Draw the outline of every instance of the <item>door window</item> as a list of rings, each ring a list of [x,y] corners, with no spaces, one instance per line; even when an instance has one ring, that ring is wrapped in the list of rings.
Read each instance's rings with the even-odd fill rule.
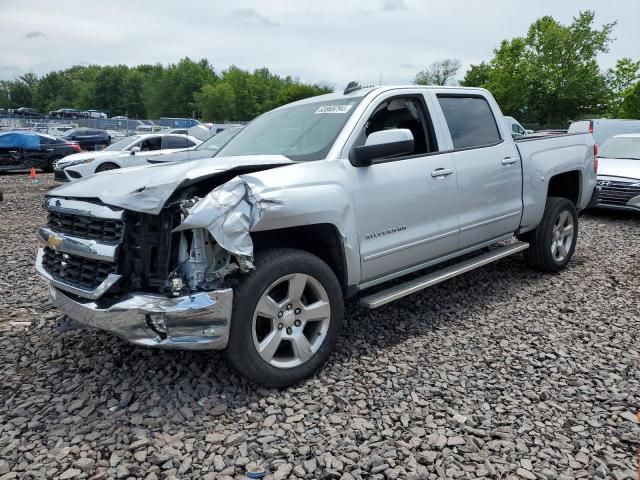
[[[460,149],[485,146],[495,144],[501,141],[500,134],[494,116],[488,103],[484,97],[456,95],[438,95],[438,100],[446,120],[452,139],[454,149]]]
[[[154,137],[143,140],[140,144],[141,151],[149,151],[160,150],[161,148],[161,137]]]
[[[368,136],[375,132],[390,129],[410,129],[414,139],[414,150],[406,156],[425,154],[437,150],[435,135],[430,121],[427,116],[421,100],[417,97],[398,97],[384,100],[376,109],[367,122],[362,133],[355,146],[364,145]]]
[[[187,148],[191,146],[189,141],[187,137],[176,135],[170,135],[163,138],[164,143],[163,148],[170,149]]]

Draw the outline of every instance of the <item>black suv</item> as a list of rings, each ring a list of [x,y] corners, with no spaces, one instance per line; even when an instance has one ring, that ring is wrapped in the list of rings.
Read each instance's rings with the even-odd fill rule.
[[[111,143],[111,136],[105,130],[96,130],[84,128],[80,128],[65,132],[64,139],[78,143],[83,150],[94,150],[98,147],[103,148],[107,146]]]
[[[54,170],[55,165],[58,160],[68,155],[80,152],[80,145],[61,139],[30,131],[10,131],[0,133],[0,171],[22,170],[33,167],[50,172]]]

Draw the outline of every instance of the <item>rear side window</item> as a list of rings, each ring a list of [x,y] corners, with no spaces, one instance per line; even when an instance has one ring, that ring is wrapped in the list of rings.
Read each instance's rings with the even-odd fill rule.
[[[182,148],[187,148],[194,145],[185,137],[175,135],[177,136],[170,136],[164,137],[164,144],[163,148],[169,149]]]
[[[463,96],[451,96],[439,95],[438,100],[442,109],[452,138],[454,149],[460,149],[484,146],[498,143],[501,139],[496,122],[488,102],[483,97]]]

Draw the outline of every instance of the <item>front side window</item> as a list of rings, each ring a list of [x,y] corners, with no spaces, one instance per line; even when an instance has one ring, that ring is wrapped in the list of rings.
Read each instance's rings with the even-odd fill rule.
[[[296,161],[310,161],[324,159],[344,126],[363,97],[349,97],[288,106],[265,113],[249,124],[221,148],[217,156],[270,155],[282,155]]]
[[[141,151],[151,151],[160,150],[161,148],[161,137],[154,137],[143,140],[140,145]]]
[[[385,100],[378,106],[365,125],[363,135],[356,141],[356,145],[364,145],[368,136],[377,131],[393,129],[407,129],[411,131],[414,141],[414,150],[406,156],[423,154],[437,150],[435,137],[421,102],[417,97],[403,97]]]
[[[438,100],[441,107],[452,138],[454,149],[460,149],[485,146],[495,144],[502,140],[493,114],[487,100],[481,97],[456,95],[438,95]]]

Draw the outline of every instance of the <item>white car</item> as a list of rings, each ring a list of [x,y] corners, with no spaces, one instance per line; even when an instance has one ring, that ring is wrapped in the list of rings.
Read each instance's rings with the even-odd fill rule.
[[[113,143],[102,151],[85,152],[68,156],[57,163],[55,178],[64,181],[74,181],[104,171],[146,164],[149,157],[194,148],[203,142],[194,137],[184,135],[152,134],[129,136]]]
[[[534,130],[529,130],[524,128],[514,117],[509,116],[505,116],[504,121],[507,128],[515,138],[518,138],[527,135],[532,134]]]
[[[614,136],[604,141],[598,148],[598,158],[599,162],[597,179],[600,190],[596,207],[602,208],[628,210],[640,212],[640,133],[633,133]]]

